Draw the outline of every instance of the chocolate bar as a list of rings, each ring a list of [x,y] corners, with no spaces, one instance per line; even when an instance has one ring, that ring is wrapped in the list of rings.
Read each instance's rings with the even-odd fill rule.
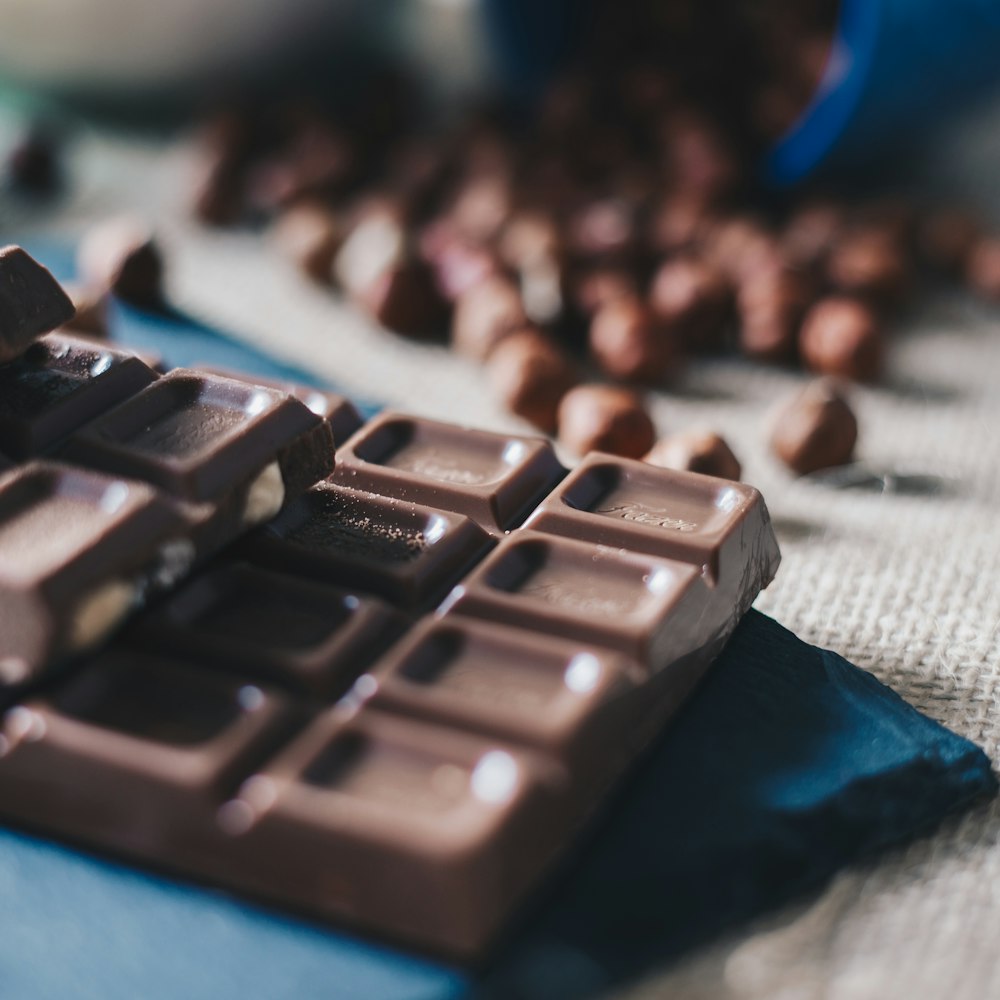
[[[0,696],[38,676],[48,665],[96,646],[157,592],[171,587],[199,561],[279,511],[285,503],[332,470],[333,444],[329,424],[285,393],[179,370],[162,379],[134,355],[56,333],[31,346],[18,360],[0,368],[0,444],[16,459],[58,447],[58,461],[30,462],[6,473],[0,486]]]
[[[46,336],[30,346],[19,359],[0,368],[0,446],[11,456],[22,459],[44,453],[91,420],[104,413],[157,379],[159,375],[136,356],[71,335],[59,333]]]
[[[355,432],[330,479],[330,425],[297,400],[271,387],[180,369],[150,383],[70,436],[59,455],[93,468],[35,461],[0,477],[0,666],[8,693],[28,678],[34,683],[0,724],[0,811],[6,818],[444,956],[483,960],[525,900],[702,676],[759,590],[770,582],[780,559],[763,501],[751,487],[595,453],[566,476],[545,441],[475,431],[398,414],[385,414]],[[49,673],[43,667],[104,640],[137,605],[168,589],[100,648]],[[181,581],[191,562],[222,549],[202,575]],[[188,559],[178,572],[176,547],[186,544]]]
[[[74,308],[71,301],[47,269],[40,264],[18,246],[0,247],[0,365],[21,355],[37,337],[69,321],[74,316]]]

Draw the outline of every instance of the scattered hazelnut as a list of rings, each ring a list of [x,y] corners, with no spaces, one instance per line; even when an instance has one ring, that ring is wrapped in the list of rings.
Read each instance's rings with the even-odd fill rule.
[[[488,361],[488,376],[496,394],[507,409],[547,433],[555,433],[559,405],[564,395],[579,381],[573,363],[559,347],[534,328],[527,327],[510,334],[495,347]]]
[[[858,300],[845,297],[830,297],[821,300],[810,309],[802,323],[799,345],[802,358],[807,368],[819,374],[834,375],[861,381],[875,381],[881,374],[884,356],[883,342],[877,317],[869,306]]]
[[[587,384],[573,388],[563,398],[558,409],[558,433],[560,441],[570,450],[581,456],[594,449],[633,458],[638,458],[648,452],[655,439],[655,427],[639,395],[625,388],[600,384]]]
[[[770,442],[772,452],[793,471],[803,475],[823,469],[848,463],[852,458],[858,435],[857,420],[847,401],[832,380],[822,379],[810,383],[783,406],[777,415]]]
[[[702,431],[686,431],[660,439],[644,457],[645,462],[665,468],[698,473],[731,480],[740,480],[741,466],[728,444],[722,437],[715,433]]]
[[[158,308],[163,306],[163,260],[151,229],[140,219],[129,215],[111,219],[91,229],[80,244],[77,257],[78,270],[82,281],[96,289],[106,289],[124,301],[142,308]]]
[[[479,282],[459,296],[456,302],[452,322],[451,341],[454,348],[461,353],[476,360],[485,360],[500,341],[515,330],[523,327],[528,321],[519,289],[512,281],[499,275]]]

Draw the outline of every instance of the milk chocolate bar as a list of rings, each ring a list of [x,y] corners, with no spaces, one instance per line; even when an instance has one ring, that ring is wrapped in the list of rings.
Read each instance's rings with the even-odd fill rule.
[[[70,437],[63,454],[108,472],[39,463],[16,468],[0,477],[0,622],[7,682],[25,679],[24,664],[83,650],[164,581],[172,587],[99,650],[47,675],[29,667],[30,695],[8,710],[0,727],[0,814],[23,823],[438,954],[469,961],[485,958],[524,901],[701,677],[779,561],[763,499],[751,487],[592,454],[566,478],[546,443],[474,431],[397,414],[384,415],[354,433],[332,478],[310,484],[330,471],[330,426],[300,402],[270,388],[193,371],[176,371],[147,386]],[[274,512],[287,495],[283,508],[191,580],[159,568],[178,537],[199,557]]]
[[[0,446],[12,457],[23,459],[41,454],[84,425],[156,380],[158,374],[134,355],[64,333],[46,335],[30,346],[20,358],[0,368]]]
[[[47,269],[37,262],[20,247],[9,246],[0,248],[0,364],[13,360],[26,350],[37,337],[69,321],[74,316],[74,308],[71,301]]]

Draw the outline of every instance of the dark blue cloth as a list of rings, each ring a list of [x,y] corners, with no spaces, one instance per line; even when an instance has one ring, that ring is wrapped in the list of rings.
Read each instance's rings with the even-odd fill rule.
[[[638,974],[737,923],[820,885],[845,864],[929,830],[945,816],[996,790],[988,760],[979,749],[916,712],[884,686],[837,655],[810,647],[763,615],[751,611],[691,701],[580,846],[516,922],[517,932],[500,950],[493,966],[474,975],[281,915],[210,890],[171,881],[17,833],[0,831],[0,998],[15,1000],[245,1000],[352,998],[367,1000],[443,1000],[479,992],[503,1000],[582,996]],[[170,363],[237,365],[268,375],[297,375],[205,328],[177,317],[165,321],[126,311],[116,318],[116,336],[135,347],[160,350]]]

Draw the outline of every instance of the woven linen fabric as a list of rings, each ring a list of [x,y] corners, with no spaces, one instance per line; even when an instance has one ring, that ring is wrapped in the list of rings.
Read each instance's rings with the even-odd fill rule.
[[[945,292],[899,323],[890,358],[888,385],[854,393],[863,432],[859,453],[866,466],[887,477],[888,492],[793,480],[768,457],[764,442],[771,404],[802,381],[802,377],[730,359],[696,364],[675,391],[650,397],[656,422],[662,433],[704,424],[723,431],[744,463],[746,479],[765,491],[785,557],[779,576],[757,606],[807,641],[834,650],[870,671],[918,709],[984,748],[996,767],[1000,762],[1000,589],[997,578],[1000,561],[1000,311]],[[824,893],[736,933],[620,993],[634,1000],[666,996],[696,1000],[882,1000],[894,997],[971,1000],[1000,995],[1000,965],[995,956],[1000,918],[1000,804],[996,799],[920,841],[842,873]],[[79,199],[51,227],[63,234],[77,231],[87,220],[128,202],[159,217],[171,254],[171,291],[183,306],[271,353],[301,365],[359,395],[413,411],[491,428],[525,430],[493,402],[481,370],[439,348],[412,345],[375,329],[322,290],[308,285],[265,242],[245,234],[206,233],[184,223],[175,181],[191,168],[189,156],[120,143],[112,149],[96,138],[78,156],[85,179]],[[961,179],[963,193],[1000,202],[990,172],[1000,160],[1000,128],[984,134],[981,125],[954,153],[960,168],[926,169],[945,190]]]

